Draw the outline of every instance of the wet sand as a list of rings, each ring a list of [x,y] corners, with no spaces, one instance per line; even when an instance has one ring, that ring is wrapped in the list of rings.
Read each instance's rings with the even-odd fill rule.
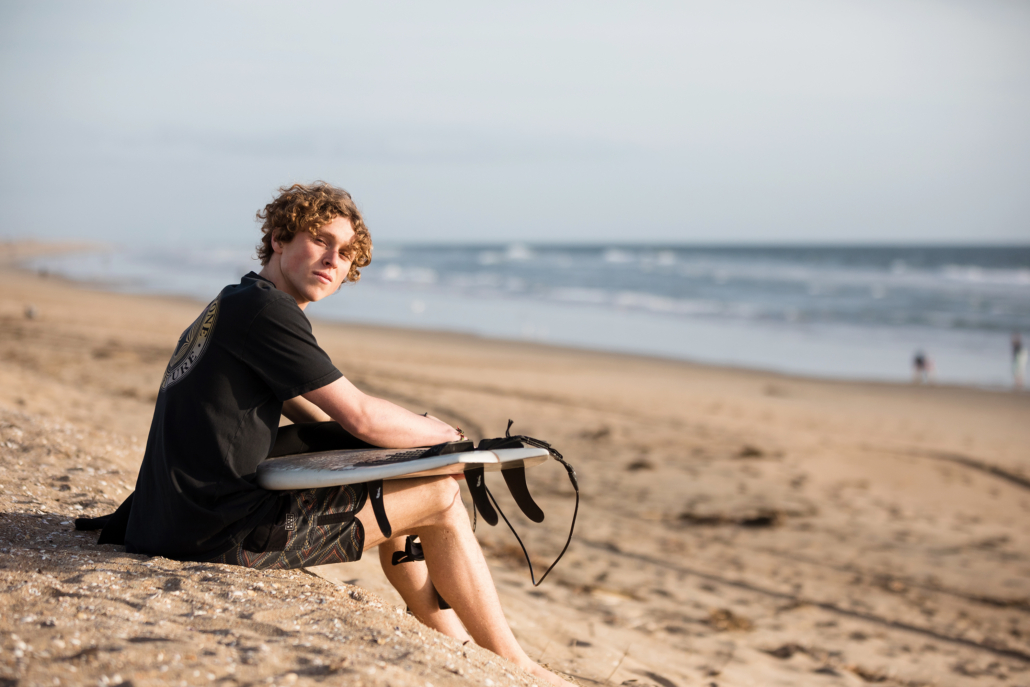
[[[461,425],[473,438],[502,435],[509,417],[514,431],[548,439],[576,466],[583,495],[576,537],[564,560],[541,586],[533,589],[520,549],[505,526],[477,528],[514,631],[531,656],[589,685],[1030,685],[1030,395],[957,388],[832,382],[463,336],[315,322],[315,334],[341,370],[362,389]],[[134,556],[71,528],[71,518],[107,513],[130,492],[135,479],[161,374],[177,337],[204,305],[190,300],[109,294],[5,266],[0,280],[0,684],[307,684],[533,684],[502,660],[478,648],[459,646],[407,617],[372,556],[354,564],[275,573]],[[553,463],[530,470],[530,488],[548,516],[542,525],[531,524],[499,496],[541,571],[563,545],[574,500],[563,469]]]

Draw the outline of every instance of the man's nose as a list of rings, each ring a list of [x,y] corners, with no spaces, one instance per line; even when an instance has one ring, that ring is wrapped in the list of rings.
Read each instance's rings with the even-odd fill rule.
[[[335,250],[326,251],[326,252],[323,258],[323,264],[328,267],[337,267],[339,262],[340,258],[338,254]]]

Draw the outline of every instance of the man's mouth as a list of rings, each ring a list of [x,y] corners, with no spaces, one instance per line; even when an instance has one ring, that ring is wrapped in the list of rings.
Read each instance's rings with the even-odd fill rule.
[[[332,280],[331,276],[327,273],[322,271],[315,271],[314,274],[322,283],[327,284],[331,284]]]

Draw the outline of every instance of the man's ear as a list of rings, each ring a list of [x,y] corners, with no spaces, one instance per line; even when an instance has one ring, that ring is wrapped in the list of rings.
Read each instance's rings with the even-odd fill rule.
[[[281,253],[283,248],[283,243],[279,240],[278,236],[278,232],[273,231],[271,235],[271,246],[274,253]]]

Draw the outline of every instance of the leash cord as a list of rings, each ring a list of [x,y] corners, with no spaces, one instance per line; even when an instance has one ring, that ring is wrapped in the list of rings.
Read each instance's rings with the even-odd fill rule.
[[[523,435],[510,436],[510,431],[513,421],[509,419],[505,434],[505,438],[547,450],[550,455],[566,469],[571,483],[575,491],[575,506],[567,540],[561,552],[543,574],[538,582],[535,578],[533,566],[527,550],[523,542],[488,488],[486,490],[489,497],[494,506],[512,532],[521,547],[530,570],[532,584],[535,587],[540,585],[565,554],[571,543],[580,503],[580,496],[577,477],[574,468],[564,459],[562,455],[547,442]],[[473,506],[474,512],[475,519],[475,506]]]

